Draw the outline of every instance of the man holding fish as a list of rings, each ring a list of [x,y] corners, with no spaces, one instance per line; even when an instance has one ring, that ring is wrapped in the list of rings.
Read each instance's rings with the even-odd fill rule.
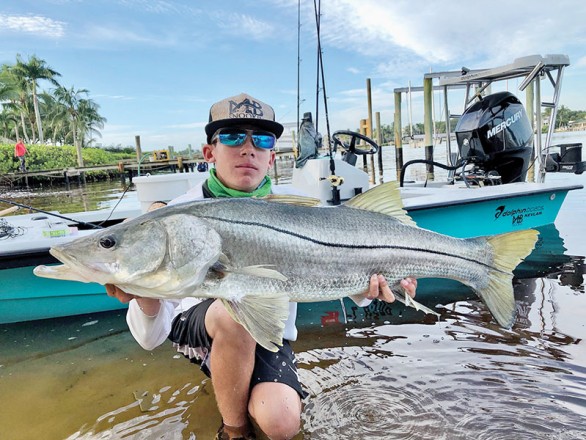
[[[297,302],[289,302],[289,315],[284,328],[283,345],[275,352],[262,348],[240,323],[236,322],[220,300],[188,298],[180,300],[163,300],[132,295],[111,284],[106,284],[107,294],[129,304],[127,321],[132,334],[143,348],[150,350],[170,339],[179,352],[200,365],[202,370],[211,377],[219,410],[224,420],[216,439],[254,439],[255,435],[249,419],[249,414],[270,439],[290,439],[300,430],[301,399],[304,395],[298,380],[294,356],[289,343],[297,338],[295,323]],[[209,122],[205,128],[207,143],[202,150],[206,162],[214,164],[207,180],[184,195],[172,201],[170,205],[198,199],[233,197],[260,197],[281,193],[280,188],[272,186],[268,173],[275,159],[274,147],[283,130],[283,126],[276,122],[272,107],[246,94],[242,94],[220,101],[211,107]],[[375,297],[391,303],[396,299],[383,275],[373,275],[363,295],[352,297],[359,306],[367,306]],[[410,296],[415,297],[416,279],[405,278],[400,284]]]

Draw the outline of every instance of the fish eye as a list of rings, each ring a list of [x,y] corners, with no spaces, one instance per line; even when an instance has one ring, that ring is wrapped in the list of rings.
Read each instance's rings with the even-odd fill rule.
[[[112,248],[112,247],[116,245],[116,241],[114,237],[112,236],[104,236],[106,237],[102,237],[99,241],[100,246],[106,249]]]

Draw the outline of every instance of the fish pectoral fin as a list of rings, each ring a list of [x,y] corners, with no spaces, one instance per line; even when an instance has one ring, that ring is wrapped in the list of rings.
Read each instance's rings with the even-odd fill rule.
[[[281,281],[287,281],[287,277],[278,271],[270,268],[275,266],[273,265],[267,264],[246,266],[237,268],[233,266],[228,256],[223,253],[221,253],[217,262],[213,267],[214,270],[218,272],[240,274],[265,278],[275,279]]]
[[[320,199],[302,196],[294,195],[282,195],[270,194],[261,198],[267,201],[295,205],[299,206],[312,207],[320,205],[321,203]]]
[[[268,268],[271,265],[254,265],[238,268],[232,269],[228,269],[229,272],[240,274],[254,276],[258,277],[275,279],[281,281],[287,281],[287,277],[282,274],[276,270]]]
[[[285,326],[285,322],[288,318],[289,314],[289,298],[283,295],[267,296],[252,296],[248,295],[238,301],[230,301],[222,299],[224,305],[234,320],[242,325],[251,335],[259,345],[272,352],[276,352],[283,344],[283,334]]]

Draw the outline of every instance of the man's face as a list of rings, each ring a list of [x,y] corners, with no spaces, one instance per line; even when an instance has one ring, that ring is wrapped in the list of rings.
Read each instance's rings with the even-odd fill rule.
[[[259,186],[275,160],[275,151],[255,147],[252,142],[251,137],[247,136],[246,140],[241,146],[228,146],[223,144],[218,140],[203,147],[203,151],[204,159],[210,163],[215,163],[216,173],[219,180],[226,186],[233,189],[241,191],[250,192],[254,190]],[[256,128],[252,126],[236,127],[251,130]]]

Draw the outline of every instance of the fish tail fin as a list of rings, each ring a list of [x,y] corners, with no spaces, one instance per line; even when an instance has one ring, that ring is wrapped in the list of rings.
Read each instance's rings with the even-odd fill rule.
[[[500,325],[506,328],[510,328],[514,321],[516,308],[512,283],[513,271],[532,251],[538,238],[538,231],[530,229],[497,235],[487,238],[488,244],[492,247],[494,257],[492,267],[489,272],[489,283],[487,287],[477,292]]]
[[[262,296],[248,295],[237,301],[221,300],[232,318],[246,329],[259,345],[272,352],[276,352],[283,344],[283,334],[285,326],[285,322],[289,315],[289,299],[286,295]]]

